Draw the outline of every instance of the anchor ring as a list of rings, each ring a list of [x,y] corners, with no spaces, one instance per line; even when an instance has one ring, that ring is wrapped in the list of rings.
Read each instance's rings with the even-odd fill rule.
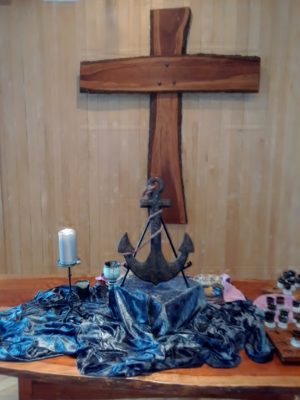
[[[159,193],[163,191],[164,187],[164,185],[163,180],[159,177],[150,177],[148,181],[149,185],[154,186],[155,186],[155,190],[154,188],[153,190],[160,192]]]

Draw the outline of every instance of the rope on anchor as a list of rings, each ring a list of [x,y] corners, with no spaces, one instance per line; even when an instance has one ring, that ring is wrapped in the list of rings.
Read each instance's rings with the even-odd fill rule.
[[[163,226],[161,226],[158,230],[151,235],[149,239],[144,242],[144,243],[137,247],[131,252],[122,253],[123,256],[129,255],[136,254],[146,245],[155,237],[162,232]],[[162,210],[159,210],[154,213],[150,215],[149,216],[147,222],[147,223],[156,216],[162,213]]]

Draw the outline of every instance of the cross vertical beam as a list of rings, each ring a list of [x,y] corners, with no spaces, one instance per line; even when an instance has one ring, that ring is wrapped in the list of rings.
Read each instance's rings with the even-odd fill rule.
[[[160,176],[165,183],[164,197],[172,200],[172,206],[164,211],[164,220],[168,223],[176,223],[183,224],[187,222],[182,175],[181,148],[181,115],[182,93],[158,93],[151,95],[150,104],[150,122],[149,145],[148,168],[148,176]],[[184,54],[186,49],[187,36],[191,13],[189,8],[176,8],[178,9],[154,10],[151,11],[151,47],[150,54],[153,56],[176,56]],[[171,67],[166,64],[166,69]],[[172,83],[176,86],[176,80]],[[159,86],[162,82],[157,82]]]

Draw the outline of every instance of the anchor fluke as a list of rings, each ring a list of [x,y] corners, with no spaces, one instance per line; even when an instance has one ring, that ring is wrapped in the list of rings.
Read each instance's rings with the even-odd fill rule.
[[[184,235],[184,238],[178,250],[181,253],[185,254],[189,254],[190,252],[194,252],[194,246],[192,240],[188,234],[186,232]]]
[[[129,238],[127,233],[125,233],[120,240],[118,247],[118,252],[125,255],[126,254],[131,253],[129,254],[133,254],[135,249],[134,248],[130,242]]]

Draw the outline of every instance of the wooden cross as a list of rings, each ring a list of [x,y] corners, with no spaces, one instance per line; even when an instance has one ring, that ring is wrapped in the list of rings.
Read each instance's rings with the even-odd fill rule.
[[[185,206],[181,165],[181,101],[183,92],[258,92],[259,82],[260,58],[244,56],[210,55],[201,54],[195,55],[186,55],[186,44],[191,12],[189,8],[177,8],[171,9],[151,10],[151,53],[149,57],[139,57],[88,62],[81,62],[80,71],[80,91],[96,93],[150,93],[150,127],[148,169],[148,176],[160,176],[165,184],[164,197],[171,199],[172,207],[164,211],[164,220],[168,223],[178,223],[182,224],[187,222]]]

